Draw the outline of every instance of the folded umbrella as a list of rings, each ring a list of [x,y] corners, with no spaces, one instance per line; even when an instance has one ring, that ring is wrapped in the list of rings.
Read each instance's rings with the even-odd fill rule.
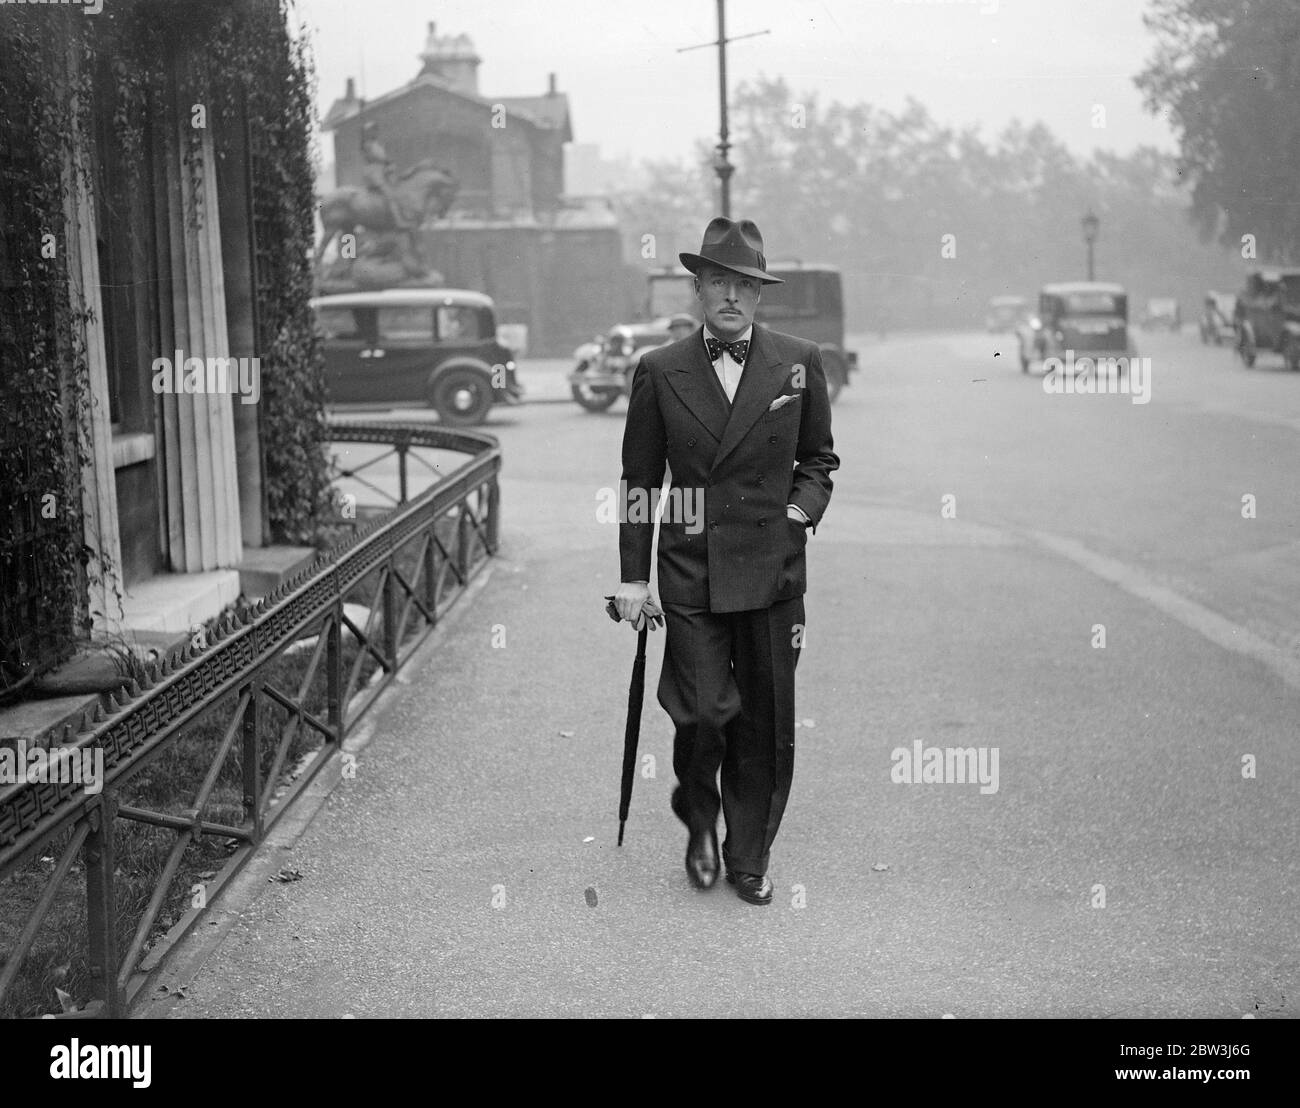
[[[626,821],[629,814],[639,740],[640,721],[644,696],[647,634],[652,620],[662,624],[662,613],[651,600],[642,607],[645,617],[638,635],[637,648],[628,695],[628,704],[625,731],[619,813],[618,845],[622,846]],[[615,622],[621,621],[612,597],[607,597],[606,611]]]

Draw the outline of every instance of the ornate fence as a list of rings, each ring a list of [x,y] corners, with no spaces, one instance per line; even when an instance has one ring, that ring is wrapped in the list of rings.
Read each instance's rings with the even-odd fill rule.
[[[102,791],[92,794],[74,780],[0,785],[0,885],[25,912],[25,922],[0,952],[0,1010],[53,908],[70,915],[70,899],[84,901],[84,991],[90,999],[76,1015],[122,1016],[164,953],[184,936],[320,769],[335,755],[349,731],[498,547],[500,451],[494,439],[482,434],[446,431],[431,425],[350,422],[332,424],[332,442],[389,447],[366,465],[396,461],[399,504],[254,607],[220,623],[210,635],[150,669],[147,676],[63,735],[62,751],[103,758]],[[164,837],[165,860],[144,881],[148,901],[125,911],[116,894],[122,882],[118,843],[128,823]],[[201,724],[207,735],[189,805],[151,800],[151,775],[166,777],[168,761]],[[196,844],[219,842],[229,851],[158,945],[160,922],[190,878],[185,852]],[[471,458],[410,500],[408,463],[422,448],[471,454]],[[319,747],[298,759],[300,770],[286,787],[286,771],[305,732],[319,734]],[[295,651],[310,654],[294,688],[282,689],[286,657]],[[69,964],[51,968],[52,979],[67,981],[73,954]]]

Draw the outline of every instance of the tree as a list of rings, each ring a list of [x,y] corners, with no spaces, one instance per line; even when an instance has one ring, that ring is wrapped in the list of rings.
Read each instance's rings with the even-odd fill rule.
[[[698,250],[700,232],[712,213],[711,180],[707,154],[701,147],[691,164],[666,160],[643,162],[638,187],[621,189],[612,200],[625,240],[625,257],[641,266],[651,268],[677,264],[677,252]]]
[[[1284,265],[1300,258],[1300,5],[1294,0],[1154,0],[1144,21],[1160,42],[1147,68],[1135,79],[1151,112],[1167,111],[1181,142],[1181,174],[1192,186],[1192,217],[1205,239],[1216,237],[1225,245],[1240,245],[1243,235],[1254,235],[1260,259]]]
[[[979,325],[989,296],[1007,293],[1033,294],[1043,282],[1084,277],[1086,256],[1079,220],[1090,207],[1103,221],[1097,254],[1097,277],[1124,282],[1135,299],[1169,295],[1194,304],[1210,289],[1237,281],[1221,248],[1201,245],[1184,217],[1187,195],[1174,157],[1145,147],[1124,156],[1103,152],[1079,161],[1044,124],[1014,122],[987,140],[973,128],[954,130],[935,121],[922,104],[910,98],[896,113],[867,104],[826,103],[810,90],[795,92],[782,79],[761,77],[739,85],[732,102],[734,216],[754,219],[763,230],[769,261],[799,259],[836,265],[842,270],[850,328]],[[620,197],[620,213],[633,250],[644,233],[655,233],[661,265],[675,260],[677,250],[696,250],[703,225],[716,212],[709,146],[701,142],[690,164],[661,163],[647,167],[645,186]]]

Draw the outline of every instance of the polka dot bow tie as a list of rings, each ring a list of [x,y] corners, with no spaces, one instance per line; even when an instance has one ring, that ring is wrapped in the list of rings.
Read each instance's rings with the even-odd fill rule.
[[[727,342],[711,337],[706,337],[706,345],[711,362],[716,362],[724,350],[729,353],[737,364],[743,365],[746,357],[749,344],[749,340],[739,340],[732,342]]]

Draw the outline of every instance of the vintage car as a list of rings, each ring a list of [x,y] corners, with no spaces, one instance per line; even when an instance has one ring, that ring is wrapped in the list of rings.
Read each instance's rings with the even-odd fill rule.
[[[766,270],[782,280],[781,284],[764,285],[754,321],[776,330],[816,343],[820,349],[829,398],[833,403],[858,367],[857,353],[846,349],[843,285],[840,270],[832,265],[798,261],[771,261]],[[690,274],[680,265],[650,271],[648,281],[649,301],[647,314],[655,317],[670,316],[674,313],[698,314],[698,303],[694,297]]]
[[[698,312],[699,307],[692,290],[691,275],[682,266],[670,266],[650,272],[648,279],[647,323],[622,324],[575,351],[576,369],[568,376],[574,398],[590,411],[604,411],[630,389],[632,374],[642,353],[670,341],[669,324]],[[857,353],[845,349],[843,294],[840,271],[834,267],[797,262],[769,262],[768,271],[783,282],[764,286],[754,321],[816,343],[820,349],[829,397],[833,403],[857,366]]]
[[[1198,325],[1202,343],[1220,345],[1226,340],[1235,342],[1236,334],[1234,323],[1237,297],[1232,294],[1219,293],[1212,290],[1206,294],[1202,314]]]
[[[575,367],[568,377],[573,398],[588,411],[599,412],[606,410],[630,390],[633,370],[643,351],[665,344],[670,340],[669,317],[661,317],[646,323],[618,324],[603,336],[598,336],[574,351]]]
[[[1265,270],[1254,273],[1248,278],[1246,287],[1237,300],[1234,319],[1236,325],[1237,351],[1245,366],[1252,367],[1260,350],[1280,353],[1290,370],[1300,370],[1300,270]]]
[[[1041,368],[1044,360],[1053,357],[1065,360],[1071,354],[1076,361],[1083,358],[1132,358],[1135,353],[1129,334],[1127,294],[1121,285],[1104,282],[1071,282],[1045,285],[1040,292],[1038,313],[1017,329],[1021,370],[1027,374],[1031,368]],[[1118,370],[1122,376],[1125,363],[1121,363]]]
[[[1139,322],[1140,327],[1145,330],[1164,328],[1176,333],[1181,327],[1181,311],[1177,300],[1172,298],[1153,298],[1148,300]]]
[[[447,288],[401,288],[320,296],[311,301],[323,342],[330,404],[388,408],[428,404],[436,410],[443,422],[456,427],[483,423],[494,403],[513,402],[521,398],[513,352],[498,340],[493,301],[483,293]]]
[[[1031,304],[1027,297],[1013,295],[994,296],[989,300],[985,323],[987,330],[992,333],[1005,332],[1014,332],[1017,326],[1027,320],[1032,314]]]

